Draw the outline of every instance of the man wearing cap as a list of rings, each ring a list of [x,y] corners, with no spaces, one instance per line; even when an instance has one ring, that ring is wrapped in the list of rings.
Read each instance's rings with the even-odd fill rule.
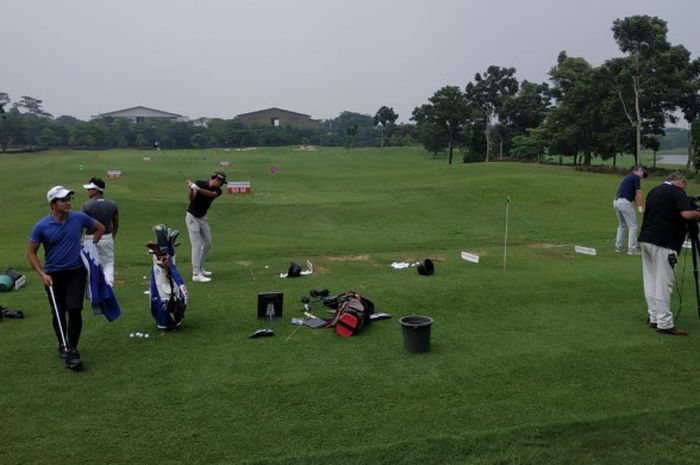
[[[221,186],[226,182],[226,174],[217,170],[207,181],[198,180],[194,182],[187,180],[190,202],[186,215],[186,224],[191,244],[192,282],[210,282],[212,273],[204,269],[204,263],[211,247],[212,240],[207,215],[208,210],[215,199],[222,194]]]
[[[81,212],[71,212],[73,191],[61,186],[55,186],[48,191],[47,196],[51,212],[35,224],[30,235],[27,255],[28,261],[44,283],[52,310],[54,331],[59,342],[59,357],[64,359],[67,367],[76,371],[83,366],[77,349],[82,327],[82,312],[87,273],[81,258],[81,238],[83,230],[93,231],[93,242],[98,243],[106,229],[100,222]],[[44,245],[44,264],[43,269],[37,254],[40,245]],[[63,345],[63,328],[66,328],[66,346]],[[51,291],[55,297],[56,308],[53,310]]]
[[[678,336],[688,335],[687,331],[675,327],[670,302],[675,279],[675,268],[688,228],[688,221],[700,221],[700,212],[695,211],[685,192],[687,181],[681,173],[677,171],[669,174],[664,183],[650,190],[646,199],[646,204],[639,241],[641,248],[644,292],[648,310],[647,324],[659,333]]]
[[[633,167],[631,172],[624,177],[618,188],[613,205],[618,221],[618,223],[615,246],[615,252],[622,252],[624,249],[624,240],[625,232],[627,229],[628,241],[628,254],[633,255],[640,255],[637,245],[637,220],[635,208],[636,202],[636,208],[640,213],[644,213],[644,206],[643,197],[641,189],[641,179],[647,177],[647,171],[640,165]]]
[[[82,186],[86,189],[90,200],[84,203],[82,208],[83,212],[102,223],[105,228],[105,232],[100,241],[96,243],[99,261],[102,266],[107,283],[112,287],[114,283],[114,242],[119,226],[119,214],[117,206],[115,202],[104,197],[105,183],[101,178],[91,178],[88,184]],[[93,240],[93,235],[88,235],[85,240]]]

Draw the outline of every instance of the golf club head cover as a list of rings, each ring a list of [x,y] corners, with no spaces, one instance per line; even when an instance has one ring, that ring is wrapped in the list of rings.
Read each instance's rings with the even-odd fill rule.
[[[288,270],[288,274],[287,277],[291,278],[300,276],[302,270],[301,265],[295,262],[291,262]]]
[[[24,316],[25,317],[23,312],[18,310],[17,311],[5,310],[4,312],[3,310],[3,315],[5,318],[14,319],[24,319]]]
[[[272,329],[266,328],[262,328],[252,333],[249,337],[250,338],[254,338],[267,337],[274,336],[274,332]]]

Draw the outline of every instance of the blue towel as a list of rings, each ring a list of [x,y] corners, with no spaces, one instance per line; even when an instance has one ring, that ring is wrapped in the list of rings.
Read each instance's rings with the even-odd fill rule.
[[[91,301],[92,308],[95,315],[104,315],[109,322],[116,320],[121,314],[120,307],[112,288],[106,281],[102,267],[99,261],[96,246],[92,241],[83,241],[81,252],[81,257],[88,272],[87,299]]]

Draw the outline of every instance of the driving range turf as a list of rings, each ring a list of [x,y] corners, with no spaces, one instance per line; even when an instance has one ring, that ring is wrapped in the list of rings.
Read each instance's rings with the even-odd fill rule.
[[[25,288],[0,295],[0,305],[26,312],[26,320],[0,320],[0,432],[0,463],[299,464],[613,464],[698,463],[700,452],[698,321],[690,255],[681,255],[673,308],[690,337],[663,336],[646,327],[640,258],[612,252],[616,221],[611,204],[620,176],[575,171],[570,167],[515,163],[453,164],[415,148],[297,151],[292,148],[262,148],[252,151],[62,151],[0,156],[3,185],[0,268],[14,267],[28,276]],[[107,181],[107,196],[119,202],[121,225],[116,241],[116,292],[124,314],[112,324],[85,309],[81,351],[86,369],[78,374],[65,369],[57,356],[46,294],[26,262],[27,237],[34,223],[49,211],[44,197],[51,185],[62,184],[76,190],[75,210],[87,198],[81,187],[92,175],[105,177],[108,170],[122,170],[122,178]],[[186,318],[181,330],[160,334],[155,328],[145,291],[151,262],[144,243],[155,238],[150,227],[161,222],[182,230],[177,262],[191,293]],[[214,241],[207,267],[215,273],[212,283],[190,283],[189,244],[184,224],[188,190],[179,170],[192,179],[205,179],[226,159],[229,180],[252,181],[251,195],[222,195],[208,212]],[[290,318],[303,316],[300,298],[312,288],[360,292],[393,318],[375,322],[360,335],[343,339],[329,329],[302,329],[290,339]],[[431,350],[424,354],[404,353],[399,317],[414,314],[433,317]],[[284,317],[270,324],[256,319],[257,292],[284,292]],[[434,276],[420,276],[414,268],[393,270],[394,261],[414,262],[429,258],[436,264]],[[296,279],[279,279],[292,261],[314,263],[314,274]],[[249,340],[250,333],[271,326],[276,336]],[[597,249],[597,256],[575,254],[574,244]],[[462,250],[481,256],[478,265],[459,258]],[[649,178],[642,183],[645,193],[662,178]],[[132,332],[150,333],[150,339],[128,337]],[[688,193],[700,191],[692,181]]]

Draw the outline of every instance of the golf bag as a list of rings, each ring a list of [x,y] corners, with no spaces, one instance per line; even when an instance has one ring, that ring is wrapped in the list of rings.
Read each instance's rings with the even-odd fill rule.
[[[153,227],[157,242],[149,241],[147,247],[152,255],[153,261],[150,277],[150,305],[152,315],[156,322],[157,329],[169,330],[181,327],[188,301],[188,292],[183,280],[175,265],[175,248],[179,245],[175,242],[180,231],[166,227],[164,223]]]
[[[334,327],[337,334],[344,337],[348,337],[358,333],[371,322],[370,316],[374,311],[374,304],[369,300],[352,291],[348,291],[333,298],[327,298],[323,301],[325,305],[331,308],[335,308],[335,316],[327,323],[326,327]]]

